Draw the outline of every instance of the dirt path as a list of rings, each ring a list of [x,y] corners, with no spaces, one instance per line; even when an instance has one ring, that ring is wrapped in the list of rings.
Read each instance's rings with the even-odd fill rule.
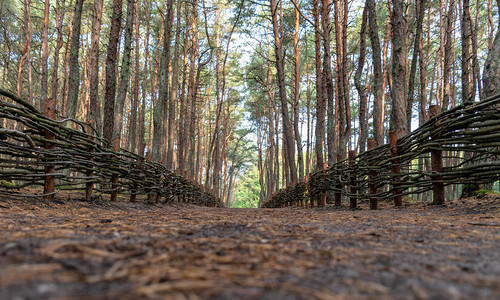
[[[180,204],[152,206],[122,202],[112,203],[101,201],[89,203],[75,200],[48,204],[23,200],[0,200],[0,299],[15,299],[67,298],[75,299],[138,299],[142,298],[179,299],[420,299],[500,299],[500,198],[491,197],[457,202],[438,208],[418,204],[395,209],[387,205],[378,211],[361,210],[357,211],[337,210],[331,208],[306,210],[298,208],[274,209],[221,209],[197,207]]]

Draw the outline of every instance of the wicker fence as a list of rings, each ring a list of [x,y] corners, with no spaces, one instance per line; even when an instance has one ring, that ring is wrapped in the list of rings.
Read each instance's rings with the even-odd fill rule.
[[[151,203],[158,202],[162,199],[166,201],[180,201],[207,206],[220,207],[224,204],[209,190],[169,170],[161,164],[151,162],[149,153],[144,157],[119,148],[119,143],[115,143],[114,148],[110,150],[110,143],[97,135],[91,125],[68,119],[56,118],[55,101],[47,99],[44,113],[40,112],[37,108],[9,92],[0,89],[0,123],[0,194],[44,197],[51,200],[59,190],[85,190],[85,199],[91,199],[95,193],[110,194],[111,200],[116,200],[119,194],[130,194],[130,201],[136,201],[137,195],[147,195],[147,201]],[[26,195],[24,187],[43,187],[43,193]]]
[[[371,209],[377,209],[378,200],[392,198],[396,206],[401,206],[403,195],[418,194],[432,190],[434,204],[443,204],[445,197],[445,186],[455,184],[478,184],[491,183],[500,179],[500,94],[478,102],[460,105],[440,114],[438,106],[431,106],[429,112],[430,119],[418,129],[407,135],[398,139],[396,132],[389,132],[389,144],[376,147],[373,139],[368,140],[368,151],[356,155],[355,151],[349,151],[348,158],[309,175],[307,182],[302,182],[279,191],[264,201],[262,207],[280,207],[292,205],[312,206],[317,205],[321,206],[326,204],[328,198],[340,207],[342,197],[349,199],[350,208],[356,208],[359,200],[369,200]]]

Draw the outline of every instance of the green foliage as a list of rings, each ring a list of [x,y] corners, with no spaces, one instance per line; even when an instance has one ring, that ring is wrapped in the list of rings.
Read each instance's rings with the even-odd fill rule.
[[[237,184],[235,188],[235,196],[233,201],[229,205],[230,207],[247,208],[257,208],[259,203],[259,196],[260,192],[259,177],[258,168],[254,165],[252,168],[248,169],[240,179]]]
[[[475,192],[476,197],[477,196],[484,195],[498,195],[499,193],[494,191],[483,189],[481,189]]]

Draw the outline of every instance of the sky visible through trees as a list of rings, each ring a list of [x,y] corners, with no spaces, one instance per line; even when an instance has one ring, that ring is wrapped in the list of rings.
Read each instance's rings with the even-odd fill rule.
[[[388,130],[395,130],[402,136],[426,121],[429,105],[440,104],[442,112],[466,101],[477,101],[500,92],[498,58],[500,50],[499,17],[499,0],[386,0],[382,1],[294,0],[286,1],[268,0],[165,0],[161,1],[149,0],[3,0],[0,4],[0,88],[11,91],[43,110],[46,98],[55,98],[59,114],[92,124],[101,135],[108,139],[110,148],[115,143],[130,151],[145,155],[150,152],[153,159],[214,191],[229,206],[254,207],[281,188],[305,180],[308,174],[346,157],[347,150],[365,151],[368,138],[375,138],[378,145],[386,143]],[[7,128],[11,125],[1,118],[0,126]]]

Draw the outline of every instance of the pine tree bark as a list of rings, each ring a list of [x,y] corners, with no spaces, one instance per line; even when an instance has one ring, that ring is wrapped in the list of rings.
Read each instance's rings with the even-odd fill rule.
[[[491,48],[486,59],[484,68],[483,72],[483,76],[484,98],[486,98],[500,93],[500,30],[497,29],[496,35]]]
[[[79,56],[80,42],[81,20],[82,11],[83,5],[84,0],[76,0],[75,4],[75,8],[73,18],[72,36],[69,57],[69,75],[68,79],[69,83],[68,96],[68,117],[75,119],[78,105],[78,99],[80,83],[80,75]]]
[[[443,96],[442,111],[446,111],[448,109],[450,102],[450,84],[451,64],[453,53],[453,38],[452,34],[455,17],[455,0],[450,0],[449,8],[446,19],[446,23],[444,53],[443,78],[443,83],[444,87],[443,92]]]
[[[472,63],[471,44],[471,26],[470,5],[469,0],[463,0],[463,6],[461,22],[461,31],[462,53],[461,68],[462,66],[462,74],[461,78],[462,84],[462,102],[470,102],[474,101],[474,95],[475,91],[472,90],[472,72],[471,67]]]
[[[169,94],[169,107],[168,130],[168,145],[166,163],[166,167],[172,170],[174,162],[174,155],[175,125],[175,112],[176,114],[175,106],[177,102],[178,82],[179,81],[178,74],[179,55],[181,24],[181,7],[182,3],[181,0],[178,0],[177,4],[176,23],[176,27],[174,51],[173,57],[172,68],[172,84],[171,91]]]
[[[392,26],[393,30],[392,43],[392,77],[393,83],[391,91],[391,130],[396,131],[398,138],[403,136],[407,132],[406,109],[406,97],[407,69],[405,56],[406,50],[406,22],[404,16],[404,0],[394,0],[393,5]]]
[[[50,0],[45,0],[44,7],[44,15],[42,31],[42,71],[41,76],[40,111],[44,111],[44,107],[45,107],[44,103],[48,96],[48,55],[49,57],[48,50],[48,32],[49,18],[50,4]]]
[[[407,102],[406,113],[407,125],[407,129],[410,130],[411,126],[413,107],[414,94],[417,63],[419,51],[419,42],[421,45],[423,22],[425,12],[426,0],[416,0],[416,28],[414,40],[414,44],[413,55],[409,74]]]
[[[332,61],[331,52],[331,41],[330,34],[331,30],[330,13],[330,0],[321,0],[321,25],[323,36],[323,72],[322,76],[323,88],[319,95],[325,99],[327,106],[327,160],[328,164],[334,164],[336,156],[335,153],[336,149],[335,122],[335,98],[333,86],[333,78],[331,62]],[[337,96],[339,95],[339,91],[337,88]],[[337,8],[337,1],[334,1],[335,4]],[[339,62],[338,55],[337,57],[337,62]],[[337,72],[339,67],[337,63]]]
[[[316,165],[316,170],[322,169],[324,161],[323,156],[323,147],[325,135],[325,124],[326,104],[326,100],[323,96],[323,85],[321,63],[321,41],[320,18],[318,0],[313,0],[313,9],[315,36],[315,66],[316,80],[315,84],[316,90],[316,139],[315,143]]]
[[[123,126],[123,120],[125,101],[130,83],[130,71],[131,63],[133,26],[135,11],[134,0],[127,0],[127,9],[125,27],[124,45],[121,68],[120,81],[115,107],[113,138],[121,138],[121,134]]]
[[[368,9],[368,20],[370,41],[372,50],[373,70],[374,75],[373,84],[374,93],[373,122],[374,137],[377,145],[382,145],[384,142],[384,107],[383,86],[384,78],[382,69],[381,48],[378,34],[377,15],[376,8],[374,0],[367,0],[366,5]]]
[[[358,64],[354,79],[356,88],[358,92],[359,100],[359,138],[358,142],[359,146],[359,152],[364,152],[366,149],[366,144],[368,136],[368,130],[367,107],[367,96],[365,86],[361,81],[362,76],[365,62],[366,52],[366,34],[367,12],[368,10],[366,4],[363,13],[361,26],[360,33],[360,51],[358,60]]]
[[[65,12],[65,0],[60,1],[56,0],[56,8],[57,36],[56,45],[54,51],[54,58],[52,70],[51,87],[51,96],[58,104],[58,85],[59,87],[58,81],[59,59],[60,48],[61,49],[63,45],[63,24]]]
[[[113,0],[113,9],[111,23],[110,35],[108,44],[106,64],[106,73],[105,96],[104,112],[103,133],[103,137],[112,145],[115,109],[116,81],[117,50],[121,26],[122,4],[122,0]]]
[[[89,100],[90,106],[88,119],[96,128],[97,132],[101,133],[101,119],[100,104],[98,99],[99,81],[99,41],[103,4],[103,0],[95,0],[93,7],[93,16],[91,36],[90,63],[90,91]]]
[[[159,79],[159,95],[157,103],[155,103],[153,114],[153,130],[152,153],[152,161],[159,162],[163,160],[161,156],[162,148],[165,138],[163,133],[164,131],[163,125],[167,110],[168,103],[169,83],[169,76],[168,71],[170,60],[171,31],[173,19],[173,0],[167,0],[167,15],[164,21],[163,48],[160,60]]]
[[[140,71],[140,57],[139,53],[140,49],[139,24],[139,14],[138,1],[135,1],[135,30],[134,34],[135,46],[135,65],[133,85],[133,89],[131,105],[130,109],[131,113],[130,112],[129,135],[129,150],[134,153],[136,152],[137,144],[137,114],[139,106],[139,93]]]
[[[298,10],[296,7],[295,12],[295,23],[293,44],[294,46],[294,104],[293,109],[294,115],[293,122],[297,152],[298,157],[297,160],[299,177],[299,181],[304,181],[304,167],[302,146],[302,142],[299,130],[299,111],[300,89],[300,80],[299,57],[299,47],[298,43],[299,37],[300,15]]]
[[[288,164],[291,182],[289,183],[293,184],[297,182],[297,173],[295,161],[293,137],[293,132],[290,120],[286,92],[284,69],[284,62],[282,44],[280,36],[280,31],[278,25],[276,6],[276,0],[270,0],[271,13],[275,47],[276,65],[278,81],[278,87],[280,100],[281,104],[284,141],[284,145],[286,156],[286,160]]]

